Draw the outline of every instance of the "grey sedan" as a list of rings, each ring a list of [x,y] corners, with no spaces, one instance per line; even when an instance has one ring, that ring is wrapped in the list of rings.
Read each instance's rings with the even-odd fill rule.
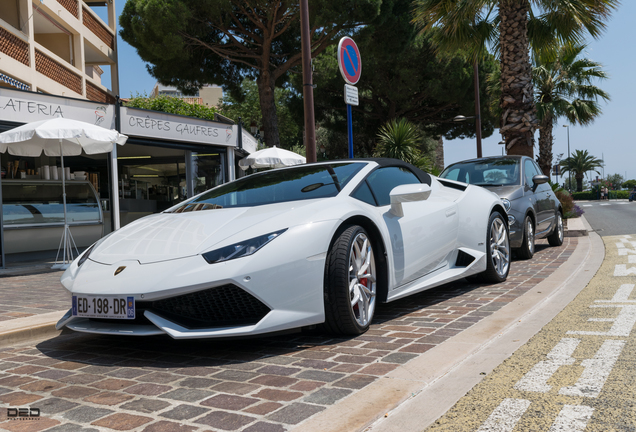
[[[527,259],[533,257],[535,238],[547,238],[551,246],[561,246],[564,236],[563,211],[559,201],[548,183],[549,178],[542,174],[534,159],[524,156],[495,156],[463,161],[450,165],[441,173],[440,177],[485,187],[500,196],[508,213],[510,232],[510,244],[520,258]]]

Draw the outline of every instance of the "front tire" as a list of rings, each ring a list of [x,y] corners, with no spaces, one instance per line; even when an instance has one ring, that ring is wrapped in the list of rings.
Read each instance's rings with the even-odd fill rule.
[[[521,259],[530,259],[533,257],[535,249],[535,244],[534,225],[530,216],[526,216],[524,223],[523,241],[521,246],[517,252]]]
[[[487,270],[480,275],[482,280],[488,282],[497,283],[505,281],[509,273],[511,260],[509,240],[509,231],[507,222],[501,214],[497,212],[493,212],[489,219],[487,237]]]
[[[375,257],[371,239],[365,230],[361,226],[354,225],[346,228],[338,236],[333,243],[328,254],[326,262],[324,294],[325,318],[324,326],[327,331],[339,334],[358,335],[367,331],[373,318],[376,303],[377,285],[377,277]]]
[[[556,219],[556,224],[555,228],[552,233],[548,237],[548,241],[551,246],[562,246],[564,239],[564,231],[563,218],[560,211],[557,211]]]

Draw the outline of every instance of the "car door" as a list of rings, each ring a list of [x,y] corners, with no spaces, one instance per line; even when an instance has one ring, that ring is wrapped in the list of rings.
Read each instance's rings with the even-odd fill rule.
[[[537,185],[533,192],[533,183],[532,178],[536,175],[540,175],[540,171],[534,160],[527,158],[524,163],[524,167],[526,186],[526,194],[532,201],[536,217],[536,222],[535,233],[537,234],[545,231],[550,228],[551,221],[554,217],[554,209],[551,202],[549,192],[552,189],[548,183]]]
[[[367,178],[367,182],[378,204],[378,209],[383,219],[390,236],[394,280],[393,289],[415,280],[435,270],[445,264],[445,260],[455,247],[458,228],[458,218],[456,205],[453,201],[442,198],[434,189],[427,200],[403,203],[404,216],[399,217],[390,212],[390,193],[396,186],[421,182],[413,172],[404,167],[382,167],[371,173]]]

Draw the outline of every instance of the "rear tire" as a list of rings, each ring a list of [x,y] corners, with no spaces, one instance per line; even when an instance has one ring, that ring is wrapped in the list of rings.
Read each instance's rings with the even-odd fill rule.
[[[354,225],[345,228],[337,237],[331,247],[326,260],[324,294],[325,320],[324,327],[328,332],[340,334],[358,335],[367,331],[373,318],[376,303],[377,283],[377,275],[375,257],[371,239],[365,230],[361,226]]]
[[[556,224],[555,228],[552,233],[548,237],[548,241],[551,246],[562,246],[564,239],[564,233],[563,218],[560,211],[557,211],[556,219]]]
[[[520,258],[525,260],[530,259],[534,256],[535,246],[534,226],[530,216],[526,216],[524,222],[524,226],[523,239],[521,247],[517,251],[517,253]]]

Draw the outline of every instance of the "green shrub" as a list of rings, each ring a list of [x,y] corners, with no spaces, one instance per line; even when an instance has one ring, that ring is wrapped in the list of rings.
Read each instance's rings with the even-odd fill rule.
[[[592,191],[586,191],[582,192],[576,192],[572,193],[572,198],[575,200],[595,200],[599,199],[596,193]]]
[[[561,204],[563,211],[564,216],[571,213],[574,207],[574,201],[571,195],[566,191],[562,189],[556,189],[555,193]]]

